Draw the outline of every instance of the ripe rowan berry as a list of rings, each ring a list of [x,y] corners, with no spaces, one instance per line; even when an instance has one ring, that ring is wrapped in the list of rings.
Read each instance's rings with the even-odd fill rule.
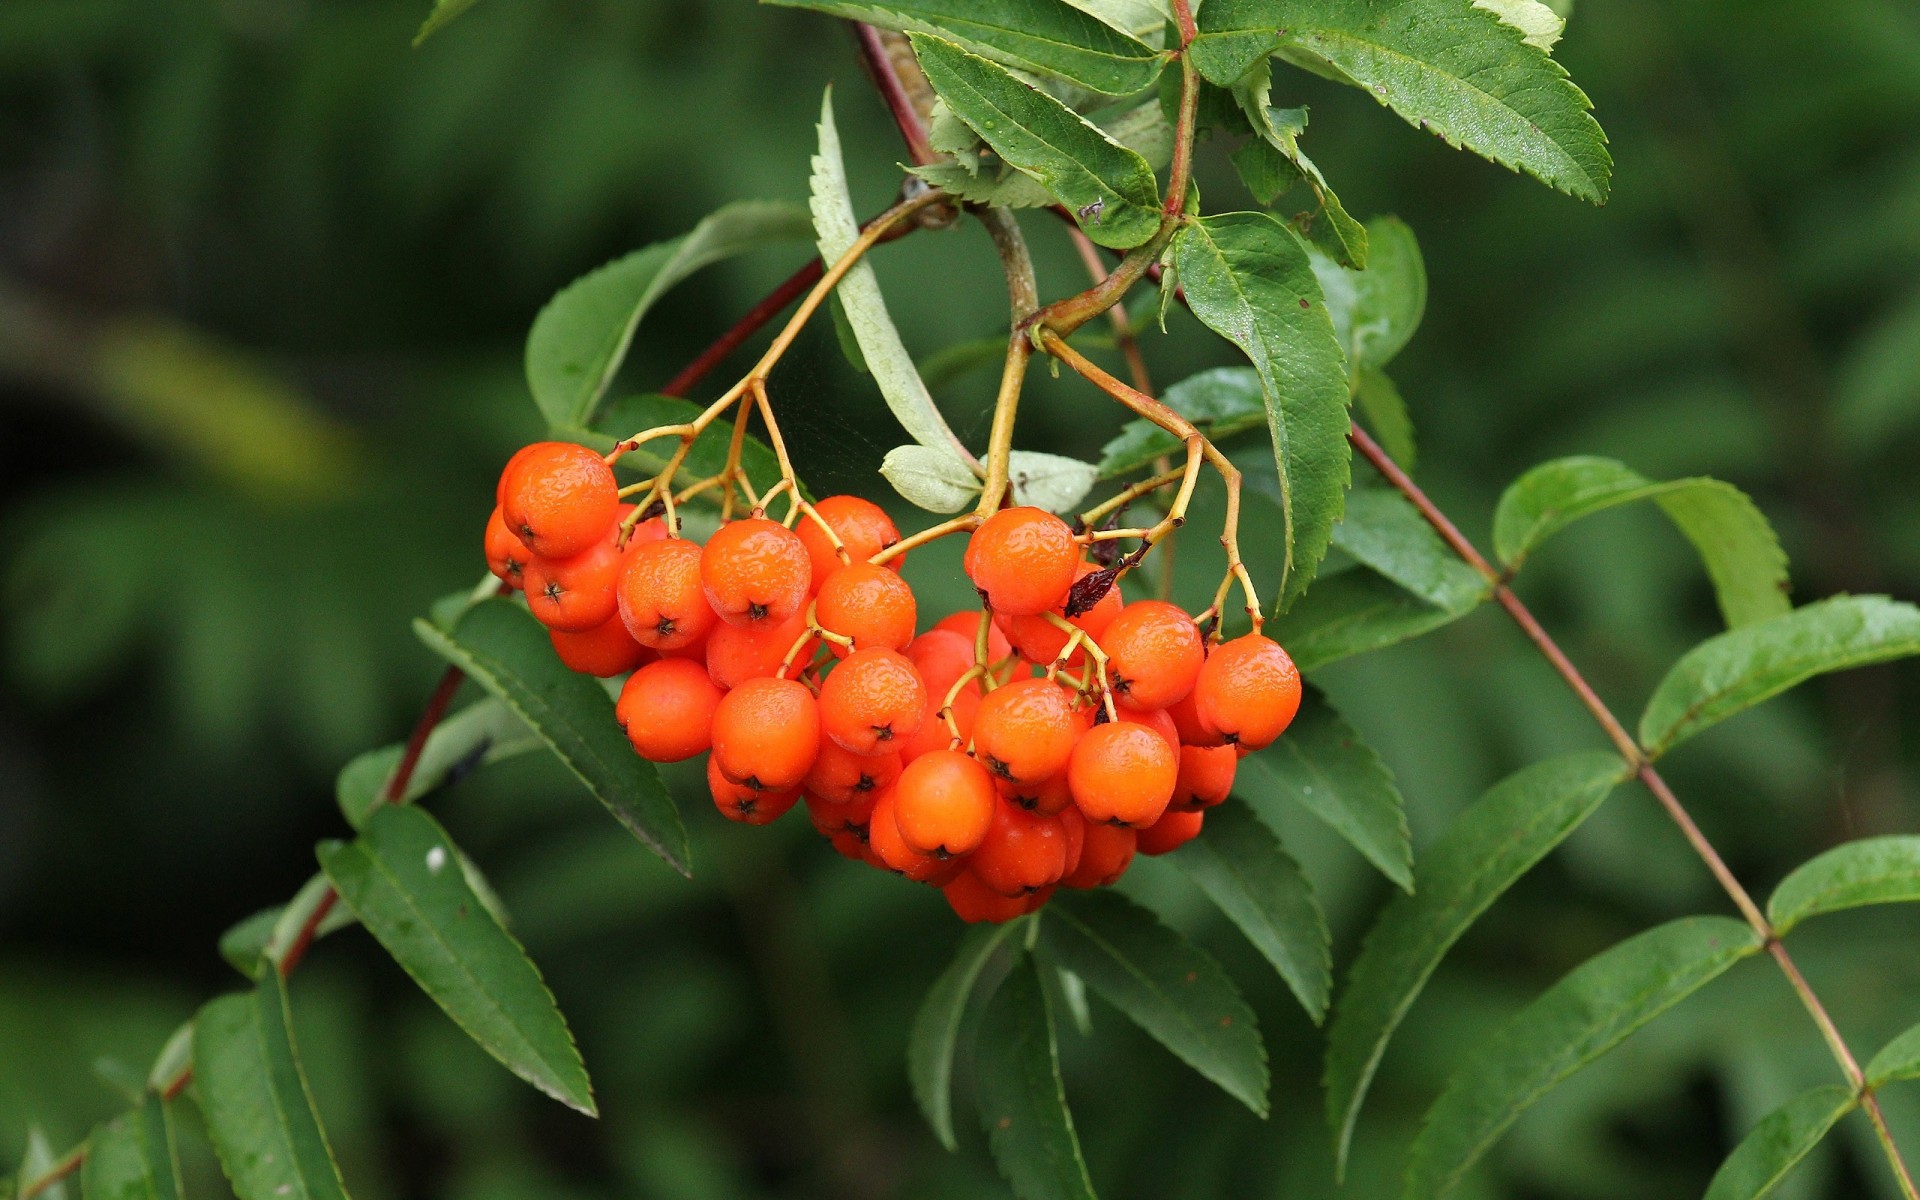
[[[624,623],[617,614],[590,630],[573,632],[550,629],[549,635],[557,655],[566,666],[577,672],[605,678],[623,674],[633,670],[652,657],[650,652],[633,640]]]
[[[1177,781],[1178,755],[1161,734],[1139,723],[1123,721],[1098,725],[1081,738],[1073,750],[1068,767],[1069,785],[1076,805],[1090,822],[1108,822],[1143,828],[1157,820],[1169,804]]]
[[[1205,814],[1199,811],[1174,811],[1170,810],[1151,825],[1139,831],[1137,845],[1139,853],[1151,856],[1164,855],[1189,842],[1201,832]]]
[[[964,569],[990,610],[1011,616],[1039,614],[1062,603],[1075,578],[1075,569],[1080,560],[1079,547],[1066,523],[1052,514],[1034,507],[1015,507],[994,513],[972,534],[964,555]]]
[[[898,754],[890,752],[874,755],[859,755],[845,749],[829,739],[822,742],[814,763],[805,780],[804,787],[809,796],[835,805],[848,806],[864,803],[870,807],[873,795],[892,786],[904,767]]]
[[[700,579],[701,548],[694,543],[677,537],[638,545],[628,551],[616,588],[617,609],[637,643],[665,654],[687,648],[703,640],[718,620],[703,592]]]
[[[806,685],[793,680],[762,678],[747,681],[724,695],[713,715],[713,757],[725,778],[771,792],[781,792],[801,785],[817,756],[821,736],[819,707]]]
[[[489,569],[498,579],[516,589],[522,587],[522,572],[532,553],[507,528],[500,508],[496,505],[489,516],[484,537],[484,549]]]
[[[1169,805],[1170,809],[1182,811],[1199,811],[1221,803],[1230,794],[1236,774],[1239,755],[1233,746],[1207,747],[1184,745],[1179,748],[1180,762],[1174,796]]]
[[[834,849],[844,857],[859,862],[885,870],[885,866],[871,848],[866,827],[862,827],[858,830],[835,833],[829,836],[829,840]]]
[[[883,788],[870,791],[853,793],[855,798],[846,803],[834,803],[809,790],[803,790],[803,796],[811,822],[822,835],[831,838],[844,833],[854,833],[863,839],[867,838],[875,801]]]
[[[1248,634],[1216,646],[1206,660],[1195,686],[1195,711],[1204,728],[1249,751],[1264,748],[1277,738],[1293,720],[1301,701],[1302,687],[1298,671],[1287,653],[1275,642],[1258,634]]]
[[[992,782],[985,769],[965,754],[952,750],[935,750],[908,762],[894,787],[894,815],[904,842],[922,853],[957,856],[969,853],[978,846],[993,818],[995,798]]]
[[[1209,731],[1201,723],[1196,706],[1196,693],[1198,689],[1198,681],[1196,678],[1196,689],[1165,710],[1174,723],[1181,745],[1212,747],[1226,745],[1225,739],[1216,732]]]
[[[710,676],[718,687],[729,690],[752,678],[772,677],[780,673],[781,664],[808,630],[805,614],[800,612],[777,626],[762,628],[733,626],[723,622],[716,624],[708,634],[705,642],[704,659]],[[818,639],[810,637],[794,656],[786,676],[795,677],[810,661]]]
[[[1030,661],[1044,666],[1053,662],[1064,648],[1070,634],[1046,618],[1047,614],[1008,616],[996,613],[995,622],[1005,633],[1010,644]],[[1052,614],[1062,617],[1104,645],[1103,633],[1122,610],[1121,594],[1117,586],[1108,590],[1090,609],[1071,618],[1064,618],[1065,600],[1048,611]],[[1085,648],[1077,648],[1064,665],[1076,671],[1085,664],[1086,656]],[[1099,569],[1083,561],[1076,569],[1076,582]]]
[[[542,442],[525,448],[514,456],[502,477],[498,494],[506,527],[532,551],[546,558],[563,559],[582,552],[607,535],[615,520],[619,503],[618,488],[612,470],[599,454],[581,445],[563,442]]]
[[[1130,827],[1084,821],[1083,845],[1078,864],[1061,880],[1064,887],[1086,889],[1111,885],[1123,875],[1131,863],[1137,844],[1138,832]]]
[[[929,698],[910,660],[896,651],[881,649],[857,650],[832,670],[821,687],[819,706],[822,729],[828,738],[844,749],[859,755],[881,755],[895,748],[895,742],[908,740],[921,728]]]
[[[714,759],[709,758],[706,771],[707,779],[716,808],[727,819],[749,825],[765,825],[785,814],[799,799],[799,789],[769,790],[748,782],[743,783],[730,780],[720,771]]]
[[[1062,880],[1077,870],[1083,855],[1087,822],[1076,806],[1069,803],[1056,815],[1067,834],[1067,853]]]
[[[1012,652],[1012,647],[1004,631],[997,626],[988,613],[962,611],[949,614],[934,625],[934,630],[953,632],[963,637],[969,647],[973,647],[981,621],[985,621],[988,626],[988,645],[987,661],[991,663],[999,661]]]
[[[1174,605],[1156,600],[1142,600],[1126,606],[1100,636],[1100,643],[1108,656],[1108,675],[1117,704],[1140,710],[1165,708],[1190,693],[1206,657],[1201,634],[1192,617]]]
[[[700,573],[707,600],[721,619],[733,625],[776,626],[803,610],[811,579],[811,562],[798,536],[777,522],[757,517],[728,522],[711,536],[701,554]]]
[[[723,693],[715,687],[700,664],[678,659],[663,659],[640,668],[627,679],[616,704],[616,721],[642,757],[654,762],[679,762],[710,749],[713,724]]]
[[[570,558],[554,560],[535,554],[525,566],[522,577],[529,608],[535,617],[551,629],[578,633],[598,626],[618,614],[617,587],[625,562],[622,552],[614,545],[610,531],[602,540]]]
[[[506,462],[496,483],[496,505],[504,504],[508,480],[518,466],[529,458],[542,452],[547,443],[531,443],[516,450]]]
[[[952,865],[946,858],[916,850],[905,841],[899,829],[895,812],[896,795],[892,788],[879,795],[874,804],[869,829],[868,845],[887,869],[918,882],[925,882],[949,870]]]
[[[1007,896],[1026,896],[1058,882],[1067,872],[1071,838],[1066,822],[1057,816],[1043,816],[1002,800],[995,806],[993,819],[985,836],[969,858],[969,870],[991,889]]]
[[[975,754],[996,777],[1021,783],[1037,783],[1065,769],[1081,727],[1068,691],[1047,679],[1017,680],[988,694],[981,702],[974,721],[973,740]]]
[[[1071,795],[1065,773],[1061,772],[1038,782],[1024,783],[1003,779],[996,779],[996,791],[1001,798],[1022,808],[1043,816],[1053,815],[1071,807]]]
[[[898,748],[903,764],[931,751],[950,749],[953,742],[953,730],[941,713],[945,692],[937,693],[928,687],[928,697],[919,729]],[[971,737],[980,697],[977,687],[968,685],[955,695],[952,707],[953,727],[957,728],[961,746]]]
[[[817,502],[813,507],[846,548],[849,563],[864,563],[874,555],[900,541],[900,533],[891,518],[877,505],[863,498],[850,495],[834,495]],[[818,590],[829,575],[844,565],[826,534],[814,520],[804,518],[796,525],[796,531],[807,551],[812,565],[811,590]],[[896,572],[905,560],[905,553],[889,559],[886,566]]]
[[[918,636],[909,643],[904,652],[917,670],[930,697],[940,700],[959,678],[974,666],[973,642],[947,629],[936,628]],[[976,681],[968,689],[978,694],[979,689]]]
[[[1167,710],[1159,709],[1145,711],[1121,709],[1120,714],[1123,720],[1131,721],[1145,726],[1161,736],[1173,750],[1177,757],[1183,744],[1179,737],[1177,725]]]
[[[942,888],[943,894],[955,914],[968,923],[1004,923],[1029,912],[1030,897],[1009,897],[992,890],[969,871],[962,870]]]
[[[906,581],[886,567],[859,562],[832,572],[820,587],[814,613],[821,628],[853,640],[852,649],[904,650],[913,640],[917,619],[915,596]],[[833,652],[843,658],[849,650],[836,644]]]

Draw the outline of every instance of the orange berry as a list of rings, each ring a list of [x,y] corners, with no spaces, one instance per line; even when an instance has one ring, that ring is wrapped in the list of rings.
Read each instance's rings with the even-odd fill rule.
[[[819,707],[822,730],[831,741],[856,755],[878,755],[893,750],[896,742],[911,739],[921,726],[928,701],[927,693],[909,659],[893,650],[866,649],[855,652],[829,672],[821,688]]]
[[[609,535],[571,558],[554,560],[535,554],[525,566],[522,578],[529,608],[535,617],[550,628],[577,633],[597,627],[618,614],[617,587],[626,560]]]
[[[858,830],[834,833],[829,835],[829,840],[834,849],[844,857],[854,861],[885,869],[884,865],[870,847],[866,827],[862,827]]]
[[[701,588],[700,573],[701,548],[690,540],[671,538],[635,546],[629,550],[616,587],[617,609],[633,637],[642,645],[665,653],[685,649],[703,640],[718,621]]]
[[[722,692],[712,684],[701,664],[677,659],[663,659],[644,666],[627,679],[616,705],[616,721],[642,757],[654,762],[677,762],[709,750],[717,707],[722,699]]]
[[[713,758],[725,778],[774,793],[800,786],[816,758],[821,738],[819,706],[806,686],[794,680],[763,678],[749,680],[723,696],[713,716]]]
[[[1138,852],[1151,856],[1164,855],[1187,843],[1200,833],[1205,813],[1198,811],[1168,811],[1155,823],[1139,831],[1137,844]]]
[[[502,477],[498,493],[506,527],[532,551],[546,558],[563,559],[582,552],[606,535],[614,523],[619,504],[618,489],[612,470],[599,454],[583,446],[565,442],[542,442],[525,448],[514,456]]]
[[[1138,833],[1133,828],[1083,820],[1083,846],[1078,862],[1061,881],[1064,886],[1081,889],[1109,886],[1118,880],[1130,865],[1136,850]]]
[[[1072,700],[1065,688],[1044,679],[1018,680],[987,694],[980,704],[973,727],[974,752],[981,762],[999,778],[1022,783],[1037,783],[1065,769],[1080,731]]]
[[[1078,808],[1069,803],[1057,815],[1066,831],[1068,840],[1066,861],[1062,876],[1062,880],[1076,871],[1080,864],[1084,850],[1087,823]]]
[[[1169,807],[1178,811],[1198,811],[1221,803],[1230,794],[1236,774],[1239,755],[1235,746],[1205,747],[1185,745],[1179,748],[1180,762],[1175,791]]]
[[[1047,619],[1047,614],[1012,616],[995,614],[995,624],[1004,630],[1011,645],[1030,661],[1042,665],[1052,663],[1064,648],[1070,634]],[[1098,641],[1122,608],[1121,590],[1114,585],[1087,611],[1066,620]],[[1077,648],[1064,665],[1077,671],[1086,661],[1085,648]],[[1099,569],[1084,561],[1076,569],[1076,582]],[[1048,611],[1051,615],[1064,617],[1065,599]]]
[[[951,864],[943,857],[915,849],[905,841],[900,831],[895,814],[895,790],[889,789],[879,795],[874,804],[869,829],[869,846],[887,869],[918,882],[925,882],[948,870]]]
[[[803,609],[811,578],[811,562],[799,537],[776,521],[756,517],[728,522],[712,535],[701,554],[700,573],[707,600],[721,619],[731,624],[763,627],[781,624]]]
[[[751,783],[741,783],[730,780],[721,773],[714,759],[709,758],[706,771],[707,779],[716,808],[727,819],[749,825],[765,825],[775,820],[792,808],[799,798],[799,790],[795,788],[773,791],[758,787]]]
[[[1292,721],[1301,703],[1302,687],[1298,671],[1287,653],[1276,642],[1257,634],[1248,634],[1215,647],[1201,670],[1195,688],[1195,711],[1204,729],[1249,750],[1262,749],[1277,738]]]
[[[1071,794],[1065,773],[1063,772],[1034,783],[1023,783],[1002,779],[996,780],[996,791],[1001,798],[1022,808],[1043,816],[1056,814],[1071,807]]]
[[[710,631],[705,642],[704,659],[709,673],[716,685],[729,690],[750,679],[777,676],[784,659],[809,628],[802,612],[775,626],[764,628],[742,627],[720,622]],[[794,657],[786,676],[795,678],[811,660],[818,640],[810,637]]]
[[[824,740],[804,783],[808,795],[837,806],[864,805],[870,809],[873,795],[892,786],[904,765],[898,754],[860,755],[852,753],[830,740]]]
[[[1068,779],[1074,801],[1089,822],[1108,822],[1143,828],[1155,822],[1167,808],[1177,782],[1178,756],[1161,734],[1136,722],[1124,721],[1097,725],[1074,746],[1068,768]]]
[[[1185,745],[1215,747],[1226,744],[1224,739],[1217,733],[1208,731],[1200,721],[1196,706],[1197,679],[1196,689],[1170,706],[1165,710],[1174,723],[1181,743]]]
[[[518,466],[530,457],[543,451],[547,443],[532,443],[521,447],[512,454],[504,466],[496,484],[496,505],[504,504],[508,480]]]
[[[1156,600],[1142,600],[1126,606],[1100,636],[1100,644],[1109,657],[1108,671],[1116,703],[1134,709],[1161,709],[1190,694],[1206,657],[1200,632],[1192,617],[1174,605]]]
[[[817,502],[813,507],[847,549],[849,563],[863,563],[882,550],[900,541],[900,533],[891,518],[876,504],[857,496],[836,494]],[[807,550],[812,566],[811,589],[818,590],[829,575],[844,565],[819,523],[803,516],[795,530]],[[906,558],[903,553],[888,560],[887,568],[897,571]]]
[[[871,791],[854,793],[855,798],[846,803],[834,803],[808,789],[803,795],[811,822],[822,835],[831,838],[844,833],[853,833],[865,840],[876,800],[883,788]]]
[[[1071,838],[1067,824],[1058,816],[1043,816],[1004,801],[996,805],[990,828],[969,859],[969,870],[990,888],[1006,896],[1026,896],[1058,882],[1067,872]]]
[[[590,630],[573,632],[550,629],[549,635],[557,655],[573,671],[605,678],[623,674],[633,670],[652,657],[651,653],[633,640],[624,623],[617,614]]]
[[[1029,912],[1030,897],[1007,897],[991,889],[971,872],[963,870],[942,887],[942,892],[955,914],[968,923],[1004,923]]]
[[[532,553],[506,527],[501,509],[496,505],[488,518],[484,538],[484,548],[489,570],[502,581],[517,589],[522,586],[522,573]]]
[[[1161,736],[1173,750],[1177,757],[1183,744],[1179,738],[1177,724],[1166,709],[1157,709],[1144,711],[1119,709],[1122,718],[1145,726]]]
[[[974,665],[973,646],[967,639],[946,629],[937,628],[918,636],[909,643],[904,652],[916,668],[930,697],[943,698],[952,685]],[[969,690],[978,692],[977,681]]]
[[[1066,523],[1052,514],[1034,507],[1016,507],[994,513],[972,534],[964,555],[964,569],[990,610],[1012,616],[1039,614],[1062,603],[1075,578],[1075,569],[1080,560],[1080,549]]]
[[[1012,647],[1004,631],[993,621],[989,613],[960,611],[950,614],[936,623],[933,629],[937,631],[949,631],[962,636],[969,648],[973,647],[980,622],[984,620],[988,622],[988,663],[998,662],[1012,652]]]
[[[936,694],[929,687],[927,701],[920,726],[913,736],[900,745],[899,752],[903,762],[909,762],[925,753],[951,748],[954,735],[941,711],[944,693]],[[954,697],[952,717],[962,746],[971,738],[980,699],[979,691],[970,685],[964,688]]]
[[[905,843],[924,854],[966,855],[978,846],[993,818],[995,799],[992,781],[980,764],[957,750],[937,750],[922,755],[906,765],[894,788],[894,816]]]
[[[832,572],[821,585],[816,600],[815,616],[822,629],[853,639],[853,649],[904,650],[913,640],[917,620],[916,603],[912,589],[899,575],[886,567],[859,562]],[[844,658],[847,649],[835,644],[833,653]]]

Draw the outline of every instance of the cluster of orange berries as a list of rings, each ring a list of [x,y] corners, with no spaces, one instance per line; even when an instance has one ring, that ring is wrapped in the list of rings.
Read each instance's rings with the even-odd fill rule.
[[[941,888],[955,912],[968,921],[1004,921],[1039,908],[1058,886],[1088,888],[1114,883],[1138,853],[1163,854],[1189,841],[1231,789],[1239,756],[1270,744],[1291,722],[1301,698],[1299,675],[1281,646],[1255,633],[1212,646],[1187,612],[1155,599],[1123,604],[1112,570],[1085,561],[1086,547],[1062,519],[1033,507],[1002,509],[973,530],[964,565],[986,611],[953,613],[920,633],[914,593],[898,573],[901,555],[870,563],[901,538],[891,519],[873,503],[845,494],[821,500],[796,531],[758,514],[727,522],[702,545],[672,534],[663,520],[622,505],[611,468],[591,449],[552,441],[525,447],[507,463],[484,541],[493,574],[521,590],[569,668],[607,678],[631,671],[616,702],[617,719],[640,756],[663,763],[709,753],[706,773],[716,807],[730,820],[765,825],[803,801],[815,827],[843,854]]]

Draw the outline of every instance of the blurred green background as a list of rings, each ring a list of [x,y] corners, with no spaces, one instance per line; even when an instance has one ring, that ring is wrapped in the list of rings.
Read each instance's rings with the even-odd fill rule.
[[[407,626],[434,596],[471,585],[497,464],[540,430],[518,364],[532,314],[565,281],[739,197],[802,198],[820,89],[831,80],[861,206],[891,197],[901,148],[832,21],[732,0],[489,0],[416,52],[417,5],[389,0],[8,0],[0,6],[0,872],[0,1162],[14,1162],[34,1121],[61,1147],[122,1106],[95,1064],[144,1064],[201,1000],[238,982],[213,949],[230,922],[287,896],[313,871],[312,841],[340,834],[331,778],[352,753],[403,736],[439,669]],[[1421,235],[1433,288],[1426,325],[1394,369],[1421,436],[1420,480],[1479,537],[1501,486],[1534,461],[1569,452],[1611,454],[1654,476],[1712,473],[1751,490],[1789,545],[1799,601],[1843,590],[1920,594],[1920,8],[1902,0],[1582,0],[1557,55],[1593,97],[1619,163],[1613,203],[1595,211],[1416,134],[1361,97],[1285,71],[1274,100],[1313,106],[1308,145],[1353,212],[1400,214]],[[358,1197],[987,1197],[1005,1195],[972,1128],[959,1157],[944,1154],[912,1109],[901,1062],[908,1019],[960,932],[937,896],[845,864],[793,819],[764,832],[724,826],[685,777],[700,877],[687,885],[618,831],[550,760],[526,758],[458,786],[435,807],[489,873],[578,1032],[605,1114],[597,1124],[550,1104],[488,1061],[357,931],[324,942],[296,980],[303,1051]],[[1472,1185],[1477,1199],[1690,1198],[1756,1117],[1834,1069],[1772,966],[1746,963],[1529,1113]],[[1148,863],[1127,884],[1220,955],[1258,1008],[1275,1066],[1274,1117],[1263,1125],[1096,1002],[1094,1039],[1063,1035],[1069,1094],[1103,1194],[1116,1197],[1334,1196],[1317,1076],[1320,1040],[1268,968],[1167,866]],[[1646,794],[1626,789],[1455,950],[1387,1056],[1344,1195],[1390,1198],[1417,1117],[1472,1040],[1587,955],[1666,917],[1727,906]],[[1728,724],[1675,757],[1669,776],[1742,876],[1759,889],[1835,840],[1915,827],[1912,666],[1840,675]],[[1545,754],[1599,744],[1587,719],[1501,616],[1485,610],[1420,642],[1330,668],[1319,681],[1392,764],[1407,794],[1417,848],[1493,779]],[[1591,519],[1542,551],[1519,586],[1612,703],[1631,713],[1669,662],[1717,622],[1692,552],[1654,510]],[[1920,914],[1877,909],[1822,921],[1797,938],[1805,969],[1863,1053],[1920,1017]],[[803,472],[818,490],[876,490],[888,418],[823,326],[775,380]],[[1005,293],[976,223],[882,250],[878,270],[909,345],[922,354],[1003,328]],[[706,271],[647,318],[625,382],[656,387],[805,256],[798,246]],[[1321,889],[1344,965],[1387,886],[1304,816],[1283,830]],[[1120,422],[1098,396],[1039,375],[1022,444],[1091,455]],[[1859,1116],[1779,1193],[1792,1199],[1893,1195]],[[1161,384],[1232,357],[1181,313],[1145,350]],[[1048,295],[1082,287],[1082,270],[1053,221],[1026,218]],[[982,438],[991,371],[940,388],[962,434]],[[1243,205],[1216,145],[1199,169],[1212,208]],[[945,550],[915,555],[922,594],[959,596]],[[1885,1097],[1905,1144],[1920,1152],[1920,1094]],[[221,1194],[206,1149],[187,1137],[197,1195]]]

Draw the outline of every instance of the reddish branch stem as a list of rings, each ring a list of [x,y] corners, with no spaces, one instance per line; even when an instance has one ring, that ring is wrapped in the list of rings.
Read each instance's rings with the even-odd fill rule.
[[[862,63],[894,120],[916,165],[925,165],[938,161],[941,156],[932,148],[919,111],[902,79],[881,33],[871,25],[855,22],[853,27],[859,46]]]

